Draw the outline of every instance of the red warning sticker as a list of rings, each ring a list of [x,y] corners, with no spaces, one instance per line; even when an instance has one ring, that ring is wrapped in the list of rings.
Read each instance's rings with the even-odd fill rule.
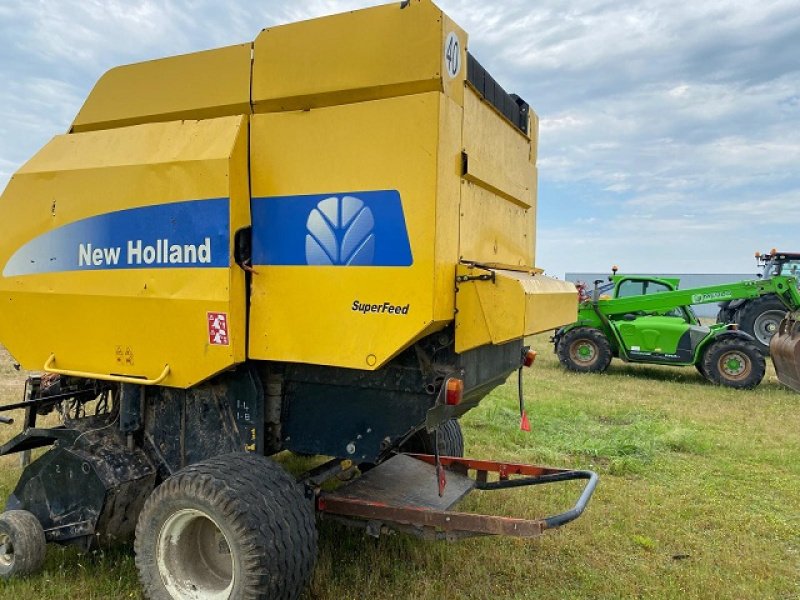
[[[227,313],[207,312],[208,321],[209,343],[212,345],[229,345],[228,324]]]

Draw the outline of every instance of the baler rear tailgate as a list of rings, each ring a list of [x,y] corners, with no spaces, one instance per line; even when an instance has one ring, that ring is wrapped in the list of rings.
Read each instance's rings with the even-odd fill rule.
[[[376,534],[385,529],[406,531],[425,537],[451,539],[480,535],[505,535],[519,537],[535,537],[547,530],[566,524],[581,515],[593,493],[597,483],[597,475],[592,472],[452,457],[440,457],[441,464],[446,470],[447,483],[443,495],[439,497],[434,455],[401,455],[394,457],[333,492],[321,492],[317,500],[317,509],[321,514],[367,522],[368,531]],[[575,505],[568,511],[540,519],[526,519],[462,512],[451,510],[472,490],[494,490],[574,480],[585,479],[587,483]],[[498,479],[490,482],[489,473],[497,473]]]

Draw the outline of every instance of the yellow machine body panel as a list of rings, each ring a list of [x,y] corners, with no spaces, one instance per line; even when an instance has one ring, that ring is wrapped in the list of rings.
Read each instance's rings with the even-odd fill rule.
[[[72,131],[79,132],[138,124],[186,119],[205,119],[223,116],[246,114],[250,112],[250,87],[252,43],[233,46],[117,67],[108,71],[100,78],[73,122]]]
[[[396,3],[266,29],[255,39],[252,100],[256,112],[306,109],[435,91],[444,92],[462,103],[465,72],[467,35],[428,0],[413,0],[403,9]]]
[[[249,196],[247,186],[247,117],[236,116],[209,120],[148,124],[109,130],[57,136],[16,173],[0,200],[0,221],[14,224],[0,242],[0,338],[25,369],[40,370],[48,360],[55,369],[84,371],[105,379],[118,375],[154,380],[170,366],[164,385],[186,388],[245,359],[245,288],[242,270],[231,264],[233,232],[249,224]]]
[[[256,273],[252,281],[249,354],[251,358],[375,369],[433,326],[435,225],[437,169],[438,126],[441,93],[430,93],[295,112],[256,114],[252,120],[251,158],[253,229],[253,263]]]
[[[455,336],[456,352],[462,352],[487,344],[499,344],[528,335],[549,330],[574,321],[577,314],[577,294],[573,284],[542,276],[535,268],[535,250],[538,119],[533,111],[528,112],[528,134],[510,124],[496,108],[479,95],[471,84],[465,88],[463,119],[463,142],[459,256],[462,262],[457,269],[459,280],[456,297]]]
[[[455,312],[454,275],[458,260],[462,114],[467,58],[465,33],[428,0],[413,0],[405,9],[395,4],[267,29],[257,37],[254,48],[251,168],[255,276],[252,282],[249,357],[256,359],[302,362],[371,370],[377,369],[416,340],[451,323]],[[348,236],[366,244],[353,253]],[[322,245],[330,254],[314,257]]]
[[[466,87],[463,128],[465,162],[461,204],[461,258],[468,261],[499,263],[533,267],[536,217],[536,118],[530,120],[531,137],[526,136],[518,129],[509,125],[493,107],[479,97],[473,88]]]
[[[554,329],[577,317],[578,294],[572,283],[546,277],[535,271],[522,271],[461,265],[458,269],[459,282],[458,301],[459,310],[456,316],[456,352],[462,352],[488,343],[499,344],[527,335]]]
[[[376,370],[421,338],[456,323],[456,346],[461,349],[500,343],[575,320],[575,294],[548,278],[518,274],[534,268],[537,119],[522,100],[506,93],[467,52],[467,35],[429,0],[412,0],[263,30],[254,42],[112,69],[99,80],[75,120],[69,135],[56,137],[14,176],[0,202],[0,219],[16,224],[0,242],[0,339],[27,369],[50,367],[111,377],[119,374],[153,381],[170,365],[164,385],[185,388],[248,359]],[[236,232],[251,225],[252,276],[234,262]],[[495,281],[455,282],[465,262],[494,266]],[[128,265],[130,243],[137,258],[151,246],[155,263]]]

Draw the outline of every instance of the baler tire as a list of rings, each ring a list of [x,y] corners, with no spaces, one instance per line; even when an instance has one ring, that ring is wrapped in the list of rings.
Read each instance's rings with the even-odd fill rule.
[[[239,452],[220,456],[189,466],[163,482],[147,500],[137,523],[135,543],[136,564],[145,595],[149,600],[186,600],[197,597],[219,597],[252,600],[299,598],[312,575],[317,553],[317,535],[313,505],[293,478],[277,464],[262,456]]]
[[[746,332],[755,338],[756,344],[764,356],[769,355],[769,342],[776,331],[780,322],[786,314],[787,310],[786,306],[774,295],[766,295],[747,302],[738,312],[736,316],[740,331]]]
[[[40,569],[44,561],[46,553],[46,541],[44,531],[38,519],[30,512],[23,510],[12,510],[0,514],[0,579],[7,579],[18,576],[23,576],[35,573]]]
[[[439,427],[439,454],[443,456],[464,457],[464,440],[462,430],[458,421],[454,419],[451,419],[442,423]],[[424,428],[415,433],[401,448],[402,452],[425,454],[434,454],[434,443],[435,437],[434,433],[429,433]]]
[[[738,389],[753,389],[762,381],[766,371],[766,360],[755,343],[748,340],[732,338],[723,338],[710,344],[703,354],[703,368],[704,374],[708,380],[715,384]],[[742,366],[736,367],[736,363]]]
[[[557,353],[560,363],[570,371],[585,373],[598,373],[606,371],[612,359],[612,350],[608,340],[601,330],[590,327],[578,327],[568,331],[560,338],[557,349]],[[592,351],[588,360],[580,362],[577,356],[578,348],[581,344]]]

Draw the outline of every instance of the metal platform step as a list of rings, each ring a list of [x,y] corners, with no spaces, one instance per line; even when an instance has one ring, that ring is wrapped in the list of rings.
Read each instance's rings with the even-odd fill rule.
[[[394,506],[406,506],[443,511],[448,510],[456,504],[475,487],[475,481],[469,477],[451,471],[447,471],[447,483],[443,496],[439,497],[435,466],[405,455],[400,454],[393,457],[333,492],[330,496],[373,502]]]

